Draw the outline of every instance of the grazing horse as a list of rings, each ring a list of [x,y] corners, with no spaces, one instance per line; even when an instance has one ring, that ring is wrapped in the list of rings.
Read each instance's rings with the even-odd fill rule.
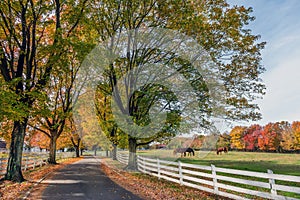
[[[222,151],[225,153],[229,152],[228,151],[227,147],[220,147],[219,149],[218,147],[216,153],[217,151],[217,155],[219,155],[220,152],[220,155]]]
[[[195,153],[194,150],[191,148],[178,148],[174,150],[173,153],[175,156],[177,153],[181,153],[181,158],[182,156],[186,157],[186,153],[188,153],[188,156],[192,156],[193,155],[194,157]]]

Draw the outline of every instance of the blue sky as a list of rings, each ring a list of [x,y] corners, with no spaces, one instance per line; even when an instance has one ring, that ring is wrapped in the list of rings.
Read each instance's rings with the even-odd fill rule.
[[[262,100],[257,101],[260,107],[263,119],[257,123],[264,125],[269,122],[273,122],[285,120],[292,122],[297,120],[300,121],[300,0],[229,0],[228,2],[232,5],[243,5],[246,7],[253,7],[254,12],[251,14],[256,17],[255,21],[251,23],[249,27],[252,29],[254,34],[261,34],[261,41],[267,41],[266,49],[262,51],[263,64],[267,70],[262,77],[267,87],[267,93]]]

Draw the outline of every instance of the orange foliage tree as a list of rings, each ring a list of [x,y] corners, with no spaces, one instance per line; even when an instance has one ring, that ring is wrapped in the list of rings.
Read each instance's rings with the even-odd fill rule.
[[[49,150],[50,148],[50,138],[45,134],[39,131],[35,130],[34,130],[32,134],[32,136],[28,142],[31,147],[37,147],[41,149],[41,150],[44,149]],[[57,143],[57,149],[61,149],[68,148],[72,147],[71,140],[70,142],[70,138],[65,132],[58,138]]]
[[[204,140],[205,136],[203,135],[194,135],[193,139],[194,138],[190,146],[191,148],[200,149],[202,147]]]
[[[282,132],[288,128],[289,124],[289,123],[285,121],[281,121],[283,122],[269,123],[267,124],[261,132],[261,134],[258,139],[258,141],[259,149],[268,151],[269,150],[275,151],[275,150],[279,152],[282,151],[281,143],[282,139]]]
[[[50,144],[49,146],[50,142],[50,139],[44,134],[39,131],[35,130],[34,131],[32,135],[32,136],[29,141],[29,145],[32,147],[36,147],[40,148],[40,150],[44,149],[49,150]]]

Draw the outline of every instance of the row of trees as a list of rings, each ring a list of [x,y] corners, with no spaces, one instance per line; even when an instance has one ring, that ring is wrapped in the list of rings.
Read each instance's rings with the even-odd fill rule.
[[[225,146],[231,149],[237,150],[256,151],[271,151],[282,152],[300,150],[300,122],[296,121],[289,123],[283,120],[282,122],[270,123],[264,126],[255,124],[248,127],[244,126],[236,126],[228,133],[217,135],[212,134],[207,136],[201,135],[194,135],[193,138],[177,137],[168,142],[164,140],[164,147],[171,149],[185,147],[191,147],[197,149],[214,149]],[[33,137],[26,140],[32,146],[37,146],[45,149],[49,149],[49,139],[44,135],[37,131],[33,133]],[[58,148],[69,148],[73,147],[70,137],[67,132],[58,139]],[[123,136],[118,139],[117,147],[124,149],[128,148],[128,141],[124,134]],[[95,139],[99,138],[98,134],[96,138],[90,130],[83,134],[85,135],[84,140],[88,141],[90,137],[93,141],[91,144],[95,144]],[[107,140],[107,145],[103,144],[104,138],[100,141],[99,145],[105,149],[109,149],[111,143]],[[162,145],[153,145],[152,148],[156,148]],[[145,145],[144,148],[150,148],[149,145]],[[88,146],[90,149],[92,146]],[[80,147],[84,149],[84,146]]]
[[[1,97],[1,110],[0,118],[3,126],[7,126],[9,131],[5,132],[3,137],[9,138],[10,143],[9,157],[5,179],[20,182],[24,180],[21,169],[22,153],[24,145],[24,140],[28,131],[29,127],[38,130],[46,135],[50,141],[50,154],[49,162],[55,164],[56,162],[55,156],[57,140],[66,128],[66,121],[71,118],[72,102],[77,91],[74,90],[74,80],[81,62],[87,52],[91,48],[91,44],[85,41],[88,35],[87,30],[83,28],[83,22],[85,18],[85,12],[87,8],[87,0],[80,0],[75,2],[72,0],[63,1],[59,0],[52,1],[44,0],[39,1],[31,0],[0,1],[0,62],[1,70],[0,83],[1,89],[0,93]]]
[[[264,126],[257,125],[252,125],[248,127],[241,126],[237,126],[232,129],[230,133],[230,144],[231,148],[241,150],[243,149],[253,151],[259,150],[266,151],[278,151],[276,152],[299,150],[300,148],[300,122],[297,121],[290,123],[286,121],[281,121],[283,122],[269,123]]]
[[[228,133],[224,133],[220,135],[216,134],[204,135],[196,135],[192,138],[179,137],[175,139],[168,143],[167,147],[171,148],[186,147],[191,147],[197,149],[208,149],[213,150],[219,147],[226,147],[233,150],[252,151],[261,151],[284,152],[291,152],[300,150],[300,121],[295,121],[291,123],[284,121],[280,121],[282,122],[269,123],[263,126],[256,124],[249,126],[236,126]]]
[[[264,69],[261,65],[261,51],[264,47],[265,42],[257,42],[259,35],[254,35],[245,26],[255,19],[251,15],[252,9],[241,6],[231,6],[224,0],[215,1],[149,0],[100,0],[11,0],[0,2],[0,104],[1,135],[10,140],[8,165],[5,179],[20,182],[24,180],[21,169],[22,154],[25,136],[30,128],[39,131],[49,138],[50,146],[50,163],[56,163],[55,154],[59,137],[66,131],[71,135],[78,134],[78,142],[84,139],[86,145],[106,145],[109,139],[115,147],[124,143],[124,137],[129,146],[130,156],[128,168],[136,168],[135,153],[138,146],[171,138],[184,130],[188,130],[192,122],[200,128],[210,127],[214,105],[218,105],[219,114],[227,119],[254,120],[261,118],[254,99],[264,94],[264,85],[261,81],[260,76]],[[107,46],[107,55],[115,55],[115,48],[120,50],[117,57],[107,59],[102,55],[96,55],[95,58],[103,58],[101,63],[96,62],[97,66],[103,64],[101,73],[94,85],[95,94],[84,101],[85,95],[89,94],[89,89],[81,85],[92,77],[87,77],[76,82],[86,56],[97,44],[105,42]],[[179,98],[168,86],[149,81],[137,89],[135,80],[145,80],[161,74],[159,66],[164,66],[181,75],[181,79],[173,80],[172,84],[187,80],[181,85],[191,85],[189,92],[196,96],[195,102],[191,102],[189,93],[182,94]],[[187,37],[173,39],[154,32],[143,32],[152,37],[142,39],[133,35],[148,28],[162,28],[176,31],[175,37],[182,35],[189,36],[190,40],[182,41]],[[223,90],[216,90],[208,84],[209,78],[196,69],[195,63],[206,66],[208,70],[219,75],[214,77],[217,83],[223,86]],[[166,113],[165,123],[160,121],[150,117],[152,111]],[[140,136],[145,127],[160,129],[157,133]],[[120,127],[120,121],[114,113],[122,115],[128,128]],[[190,116],[183,107],[192,103],[195,105]],[[191,50],[188,44],[191,40],[203,47]],[[196,60],[203,51],[210,57],[209,61],[204,59]],[[177,54],[178,49],[186,56],[194,56],[191,60]],[[214,101],[212,93],[223,97],[218,102]],[[74,110],[77,101],[86,107]],[[142,74],[132,74],[132,72],[140,73],[143,66],[153,66],[144,70]],[[89,118],[91,112],[96,112],[98,118]],[[94,68],[88,68],[87,73],[98,71]],[[177,44],[171,48],[170,41]],[[127,32],[122,37],[117,34]],[[101,126],[101,130],[91,128]],[[92,98],[92,104],[87,104]],[[95,110],[85,109],[95,107]],[[162,123],[156,128],[156,123]],[[89,133],[85,137],[82,133]],[[112,102],[116,103],[113,109]]]

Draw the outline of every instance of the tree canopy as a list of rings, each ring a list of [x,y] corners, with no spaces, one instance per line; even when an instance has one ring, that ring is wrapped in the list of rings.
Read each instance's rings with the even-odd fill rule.
[[[101,74],[94,83],[104,87],[98,87],[96,92],[104,95],[109,105],[99,104],[98,109],[103,110],[110,109],[114,116],[110,118],[114,128],[119,128],[128,135],[129,148],[131,153],[130,160],[134,163],[134,154],[137,146],[178,134],[192,128],[191,124],[197,124],[198,128],[209,127],[214,117],[213,113],[217,112],[219,117],[228,120],[255,120],[260,119],[258,107],[253,101],[263,95],[265,87],[260,78],[264,70],[261,64],[261,51],[264,47],[265,42],[258,42],[260,36],[252,34],[251,30],[245,27],[255,18],[251,16],[252,9],[241,6],[231,6],[224,1],[173,1],[147,0],[143,1],[103,1],[90,7],[90,21],[92,32],[99,36],[99,44],[87,58],[85,64],[89,66],[90,74]],[[155,134],[139,135],[150,130],[159,130]],[[168,78],[175,74],[180,78],[174,78],[166,85]],[[196,104],[187,113],[186,105]],[[189,87],[181,87],[179,83]]]

